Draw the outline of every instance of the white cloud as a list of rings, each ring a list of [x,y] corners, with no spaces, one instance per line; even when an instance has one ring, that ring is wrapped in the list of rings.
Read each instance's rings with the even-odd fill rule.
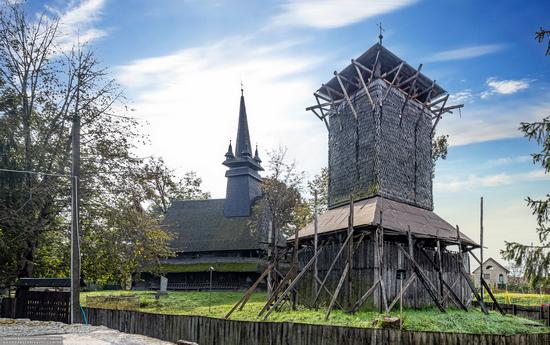
[[[502,94],[506,95],[515,93],[521,90],[527,89],[531,81],[526,79],[518,80],[498,80],[495,78],[490,78],[485,82],[489,86],[489,90],[484,91],[480,95],[482,99],[486,99],[491,96],[495,94]]]
[[[455,60],[468,59],[494,53],[501,50],[505,48],[505,46],[500,44],[490,44],[488,45],[482,45],[466,47],[455,49],[438,52],[429,57],[425,58],[429,62]]]
[[[455,192],[467,190],[473,190],[482,187],[497,187],[505,185],[509,185],[521,182],[529,182],[545,180],[550,180],[550,175],[545,174],[543,170],[539,169],[524,173],[513,174],[503,173],[485,176],[471,175],[465,178],[454,178],[441,180],[437,179],[434,184],[434,190],[441,192]]]
[[[376,16],[396,10],[414,3],[418,0],[386,0],[382,1],[376,0],[367,1],[363,0],[288,0],[282,6],[283,12],[272,18],[270,25],[280,27],[293,26],[297,26],[319,28],[335,28],[350,25],[358,22],[370,17]]]
[[[82,44],[91,42],[107,35],[106,31],[94,26],[100,19],[102,14],[102,10],[105,5],[105,0],[83,0],[78,2],[72,1],[64,8],[57,8],[50,6],[46,7],[49,12],[59,18],[59,25],[58,29],[59,37],[57,43],[61,50],[69,50],[77,40]]]
[[[437,129],[438,133],[449,135],[449,144],[453,146],[510,138],[521,137],[522,135],[518,128],[521,121],[529,122],[541,120],[547,114],[550,104],[548,101],[544,101],[548,97],[538,97],[537,99],[519,100],[509,100],[502,102],[489,104],[483,103],[465,107],[461,112],[461,117],[457,111],[452,114],[447,114],[440,122]]]
[[[466,89],[461,91],[451,94],[449,98],[449,104],[462,103],[468,103],[472,102],[474,96],[471,89]]]
[[[532,161],[532,157],[527,155],[522,155],[524,156],[508,157],[504,157],[496,159],[490,160],[487,163],[492,166],[497,166],[508,165],[512,164],[528,162]]]
[[[203,179],[205,187],[216,197],[224,197],[226,181],[224,176],[225,168],[221,165],[229,140],[236,137],[241,79],[243,83],[252,144],[258,143],[261,156],[266,160],[266,150],[282,144],[289,148],[289,155],[294,156],[300,163],[300,168],[314,173],[326,164],[326,131],[320,121],[305,111],[305,107],[313,102],[311,94],[318,84],[302,74],[321,62],[319,56],[300,56],[291,44],[281,43],[276,45],[258,44],[248,37],[235,37],[208,45],[179,50],[167,55],[138,60],[117,68],[117,80],[123,84],[134,101],[132,105],[136,117],[147,119],[150,124],[145,128],[152,141],[152,147],[142,149],[141,155],[162,155],[168,163],[179,171],[196,170]]]

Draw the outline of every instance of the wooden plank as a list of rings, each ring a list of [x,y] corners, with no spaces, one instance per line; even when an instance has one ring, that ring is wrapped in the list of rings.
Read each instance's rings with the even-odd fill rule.
[[[351,263],[347,262],[344,270],[341,276],[336,289],[329,305],[327,311],[325,315],[325,322],[329,317],[333,307],[334,307],[335,300],[336,300],[342,287],[350,268],[350,264]]]
[[[356,111],[347,92],[347,91],[343,84],[341,76],[335,71],[334,74],[335,75],[340,86],[343,92],[345,98],[353,113],[356,120],[358,119],[358,116]]]
[[[382,106],[390,91],[393,86],[398,79],[402,66],[403,68],[404,62],[402,62],[399,66],[399,67],[391,83],[387,89],[386,92],[380,102],[381,107]]]
[[[353,308],[348,312],[353,313],[354,313],[358,311],[361,306],[363,305],[370,295],[374,292],[378,285],[380,281],[381,280],[377,280],[361,298],[354,304]]]
[[[400,249],[409,260],[412,265],[419,280],[424,286],[428,292],[430,296],[436,305],[442,312],[446,312],[444,308],[440,302],[440,297],[437,293],[435,287],[431,283],[423,271],[414,259],[414,258],[410,257],[408,253],[400,246],[397,247]]]
[[[416,278],[416,274],[414,272],[407,280],[403,288],[402,292],[404,293],[407,289],[413,282]],[[394,307],[398,300],[400,300],[401,296],[399,293],[390,304],[388,308],[389,310],[390,311],[391,311],[393,307]]]
[[[272,312],[281,302],[284,297],[288,294],[290,290],[292,290],[304,275],[307,270],[311,267],[315,260],[318,256],[323,250],[324,249],[324,245],[322,245],[319,249],[317,253],[312,257],[296,277],[292,281],[287,288],[281,295],[277,300],[273,306],[268,310],[263,319],[265,320]]]
[[[297,269],[296,263],[293,263],[291,267],[285,276],[279,283],[273,291],[271,295],[269,297],[266,303],[259,313],[258,316],[260,316],[268,309],[278,296],[278,295],[283,289],[288,280],[289,280],[294,276]]]
[[[442,302],[443,304],[443,299],[444,293],[443,288],[447,289],[449,294],[453,297],[452,301],[454,302],[456,306],[464,310],[464,311],[468,311],[467,307],[463,304],[461,300],[443,278],[441,270],[441,266],[437,266],[429,256],[427,252],[426,252],[424,248],[421,248],[421,251],[427,259],[430,264],[435,268],[438,274],[439,281],[441,285],[440,295],[442,296]]]
[[[228,319],[233,312],[234,312],[238,307],[241,311],[244,306],[252,294],[258,286],[263,279],[267,276],[268,272],[272,270],[273,266],[271,263],[268,267],[260,276],[251,287],[247,290],[243,296],[232,308],[225,316],[226,317],[223,318]]]
[[[352,196],[350,199],[349,213],[348,222],[348,235],[353,234],[354,230],[354,200]],[[348,251],[347,255],[348,255],[347,261],[349,266],[349,271],[352,271],[353,267],[353,258],[354,250],[353,235],[348,242]],[[347,277],[346,300],[346,304],[348,307],[351,306],[352,282],[352,277],[350,273]]]
[[[339,250],[328,269],[322,282],[320,288],[324,286],[325,286],[326,283],[336,263],[340,257],[346,247],[347,242],[350,240],[353,235],[353,233],[349,234],[346,239],[342,245]],[[320,295],[321,290],[319,290],[314,300],[314,305],[316,304]]]
[[[506,314],[494,296],[489,286],[486,282],[482,276],[481,278],[481,282],[487,291],[494,304],[501,314],[504,315]]]
[[[375,106],[367,86],[365,82],[361,72],[358,66],[352,58],[352,63],[359,77],[359,79],[368,98],[369,102],[371,104],[373,111]]]

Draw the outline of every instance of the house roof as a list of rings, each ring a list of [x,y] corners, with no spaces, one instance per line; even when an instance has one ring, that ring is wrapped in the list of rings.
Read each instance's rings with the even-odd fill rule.
[[[70,287],[71,285],[70,278],[19,278],[15,285],[18,287]]]
[[[210,199],[208,200],[193,200],[175,201],[169,209],[164,220],[164,224],[171,233],[175,234],[176,238],[170,242],[175,251],[186,252],[223,251],[236,250],[250,250],[259,249],[260,245],[258,240],[253,236],[249,228],[249,217],[224,217],[224,199]]]
[[[407,232],[410,226],[411,233],[418,238],[429,238],[438,239],[456,242],[457,238],[457,229],[432,211],[410,205],[400,202],[377,196],[359,201],[354,203],[354,227],[358,228],[370,226],[376,226],[380,224],[380,210],[382,210],[382,224],[386,233],[395,232],[403,234]],[[326,234],[342,230],[348,228],[349,205],[328,210],[318,217],[318,234]],[[312,222],[299,231],[299,238],[313,237],[314,233],[314,225]],[[462,243],[471,245],[478,246],[474,241],[461,232],[460,234]]]
[[[510,272],[509,269],[508,269],[501,264],[496,260],[491,257],[487,259],[486,259],[483,263],[484,266],[489,263],[492,263],[499,267],[508,273]],[[475,273],[480,270],[480,266],[479,266],[472,272]]]

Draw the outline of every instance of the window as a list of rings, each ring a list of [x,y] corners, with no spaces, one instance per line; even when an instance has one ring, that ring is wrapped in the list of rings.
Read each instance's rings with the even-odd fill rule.
[[[487,265],[486,268],[486,270],[492,270],[493,268],[493,266],[491,265]]]
[[[484,272],[483,277],[485,280],[490,279],[490,274],[489,273],[485,273]]]
[[[503,274],[499,274],[499,279],[498,277],[499,283],[503,284],[501,283],[504,283],[504,278]]]

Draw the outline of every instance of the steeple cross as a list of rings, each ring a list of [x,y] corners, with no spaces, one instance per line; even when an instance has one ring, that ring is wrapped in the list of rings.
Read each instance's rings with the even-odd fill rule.
[[[378,35],[380,45],[382,44],[383,34],[381,34],[385,31],[382,26],[381,22],[377,24],[377,25],[379,29],[379,37]]]

